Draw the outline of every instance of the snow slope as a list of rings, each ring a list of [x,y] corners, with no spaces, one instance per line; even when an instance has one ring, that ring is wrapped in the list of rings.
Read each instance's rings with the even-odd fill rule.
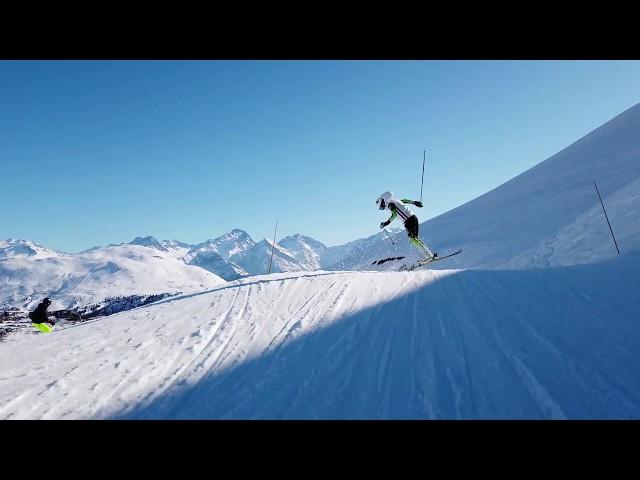
[[[221,278],[198,267],[186,265],[180,260],[173,258],[172,252],[164,252],[136,245],[120,245],[94,249],[78,254],[59,254],[50,257],[19,255],[0,260],[0,304],[32,309],[47,295],[53,300],[51,310],[101,302],[104,298],[120,296],[199,291],[224,283]]]
[[[148,247],[168,253],[175,258],[181,258],[188,254],[188,253],[194,246],[175,240],[167,241],[169,240],[158,241],[154,236],[148,236],[146,237],[137,237],[131,242],[129,244]]]
[[[406,230],[397,229],[389,234],[396,240],[394,245],[383,231],[365,238],[356,240],[341,246],[329,247],[322,259],[321,266],[327,270],[347,270],[374,269],[371,265],[372,261],[392,257],[403,256],[407,258],[406,263],[410,259],[417,260],[421,258],[418,251],[408,245]],[[379,268],[375,266],[375,269],[398,269],[399,263],[390,262]]]
[[[165,252],[169,250],[159,241],[155,237],[151,236],[145,237],[137,237],[132,241],[128,244],[143,246],[156,249]]]
[[[299,264],[295,257],[294,253],[289,251],[278,244],[273,249],[274,243],[270,240],[264,239],[248,249],[232,255],[229,260],[240,266],[251,275],[258,275],[267,273],[271,261],[271,272],[293,272],[305,270],[303,266]]]
[[[61,253],[47,248],[35,242],[27,240],[8,239],[7,241],[0,240],[0,260],[5,260],[20,257],[28,257],[32,259],[39,259],[55,257],[62,255]]]
[[[214,239],[202,243],[194,247],[184,258],[185,262],[201,266],[219,275],[227,280],[233,280],[245,276],[267,273],[271,253],[272,241],[265,239],[256,243],[244,230],[235,229],[230,232]],[[322,257],[327,248],[321,242],[300,234],[286,237],[277,243],[272,272],[310,270],[320,270]],[[223,262],[215,255],[209,253],[214,252],[224,260]]]
[[[200,250],[193,256],[189,262],[190,265],[194,265],[200,267],[217,275],[227,281],[230,281],[249,276],[248,272],[238,265],[224,258],[214,251],[210,250]]]
[[[13,337],[0,347],[0,419],[56,418],[373,418],[640,418],[640,330],[637,323],[640,316],[640,255],[634,254],[595,264],[529,270],[378,272],[300,272],[255,277],[217,287],[208,292],[171,299],[50,334]]]
[[[194,246],[182,257],[185,262],[189,264],[198,266],[207,270],[215,274],[228,281],[249,276],[249,272],[229,258],[234,255],[250,249],[256,244],[247,233],[239,229],[235,229],[230,232],[211,240],[211,239]]]
[[[303,270],[313,271],[321,269],[321,261],[323,256],[327,249],[325,245],[318,241],[310,237],[298,234],[283,238],[277,244],[282,247],[292,254]]]
[[[193,247],[184,260],[188,262],[199,253],[205,251],[213,251],[225,259],[228,259],[234,255],[247,250],[254,246],[256,242],[244,231],[239,229],[235,229],[230,232],[211,240],[206,241]]]
[[[38,243],[26,240],[14,240],[0,241],[0,309],[30,309],[45,296],[50,296],[54,301],[53,309],[69,308],[73,306],[86,306],[83,302],[98,303],[108,297],[183,292],[191,292],[217,285],[221,279],[228,281],[266,272],[271,252],[271,242],[265,240],[256,244],[246,232],[235,228],[229,233],[195,246],[178,241],[157,240],[154,236],[137,237],[129,243],[93,248],[78,254],[67,254],[48,249]],[[277,246],[272,272],[319,269],[320,251],[326,248],[319,242],[300,234],[283,240],[290,243],[293,251]],[[167,265],[161,265],[163,260],[168,260]]]
[[[596,180],[621,251],[631,252],[640,250],[640,104],[629,109],[553,156],[491,191],[461,206],[420,225],[420,235],[432,249],[443,254],[459,248],[465,249],[462,254],[439,264],[434,264],[433,268],[530,268],[587,263],[613,257],[617,254],[593,184]],[[363,239],[352,244],[368,244],[362,251],[352,249],[332,265],[323,264],[326,269],[365,269],[372,260],[393,254],[414,254],[407,244],[405,232],[396,235],[397,250],[382,236]],[[425,209],[413,209],[420,219],[429,213],[429,195],[424,198]]]

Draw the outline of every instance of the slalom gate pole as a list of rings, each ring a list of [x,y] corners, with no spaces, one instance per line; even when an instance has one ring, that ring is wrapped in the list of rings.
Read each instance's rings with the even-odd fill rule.
[[[277,231],[278,220],[277,220],[275,229],[274,234],[274,240],[273,242],[271,255],[269,264],[268,273],[269,275],[271,272],[272,262],[275,246],[276,233]]]
[[[616,249],[619,256],[620,253],[614,234],[610,223],[601,197],[596,183],[594,179],[594,185],[604,212],[606,220],[610,230],[614,243]]]

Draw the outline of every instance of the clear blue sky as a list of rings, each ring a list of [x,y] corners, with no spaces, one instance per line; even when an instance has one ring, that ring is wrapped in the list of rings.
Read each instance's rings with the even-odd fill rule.
[[[129,241],[139,234],[196,243],[237,228],[245,229],[256,240],[273,235],[274,222],[279,219],[278,237],[300,232],[332,246],[375,233],[386,216],[375,208],[375,198],[387,188],[402,197],[419,198],[423,150],[428,149],[422,209],[413,209],[424,222],[486,192],[545,159],[640,101],[640,61],[263,61],[0,61],[0,238],[27,238],[64,251],[75,252],[99,245]]]

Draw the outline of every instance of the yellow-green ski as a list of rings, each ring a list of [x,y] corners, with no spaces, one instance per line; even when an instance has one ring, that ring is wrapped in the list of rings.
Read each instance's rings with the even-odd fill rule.
[[[32,323],[33,326],[44,333],[50,333],[53,331],[53,327],[46,323]]]

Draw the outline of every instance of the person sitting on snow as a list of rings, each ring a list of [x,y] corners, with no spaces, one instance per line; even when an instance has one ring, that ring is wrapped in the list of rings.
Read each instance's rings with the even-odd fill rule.
[[[44,300],[38,305],[34,311],[29,314],[29,317],[35,325],[36,324],[48,323],[52,326],[56,325],[54,321],[48,317],[47,309],[51,304],[51,300],[48,298],[44,298]]]

